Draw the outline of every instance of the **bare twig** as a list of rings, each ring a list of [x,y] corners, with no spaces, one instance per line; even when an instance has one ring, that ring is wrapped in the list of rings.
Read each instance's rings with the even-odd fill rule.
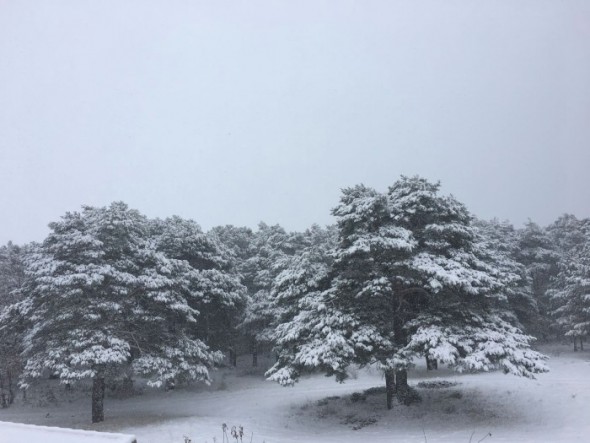
[[[478,440],[478,443],[482,442],[484,440],[488,437],[491,437],[492,436],[491,432],[487,432],[489,433],[485,435],[482,439]]]

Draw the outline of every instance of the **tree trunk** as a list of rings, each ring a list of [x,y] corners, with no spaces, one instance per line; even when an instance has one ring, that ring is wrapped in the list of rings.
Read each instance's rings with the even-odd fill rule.
[[[579,337],[580,349],[580,351],[583,351],[584,350],[583,345],[583,338],[581,337]]]
[[[436,359],[432,359],[427,356],[426,357],[426,362],[427,370],[437,370],[438,368],[438,363]]]
[[[385,372],[386,392],[387,405],[387,409],[392,409],[393,405],[393,398],[395,394],[395,374],[394,370],[390,369]]]
[[[577,352],[578,350],[577,341],[575,335],[573,338],[574,352]]]
[[[257,367],[258,365],[258,345],[256,339],[253,339],[252,348],[252,365],[253,367]]]
[[[3,393],[4,389],[4,379],[2,376],[1,370],[0,372],[0,406],[1,408],[5,408],[9,405],[7,403],[5,394]]]
[[[8,404],[11,405],[13,404],[15,398],[15,394],[13,388],[13,383],[11,373],[10,371],[7,371],[8,391]]]
[[[93,379],[92,398],[92,422],[96,423],[104,421],[104,406],[105,382],[104,377],[98,376]]]
[[[397,371],[396,370],[395,385],[395,393],[397,398],[399,402],[406,405],[410,402],[409,393],[409,387],[407,381],[407,369],[402,369]]]
[[[236,367],[237,365],[237,354],[234,348],[232,346],[229,350],[229,361],[231,366]]]

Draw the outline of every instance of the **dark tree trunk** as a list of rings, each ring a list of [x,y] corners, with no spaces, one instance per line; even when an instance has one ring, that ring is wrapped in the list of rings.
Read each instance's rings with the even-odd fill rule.
[[[13,404],[15,398],[15,394],[13,389],[12,376],[11,372],[7,371],[8,391],[8,404],[11,405]]]
[[[387,370],[385,373],[386,391],[387,409],[392,409],[393,405],[393,400],[395,393],[395,374],[394,370]]]
[[[408,404],[410,401],[410,393],[408,384],[407,371],[405,368],[400,370],[396,371],[395,389],[395,393],[397,398],[400,403],[404,404]]]
[[[252,357],[252,366],[257,368],[258,364],[258,354],[259,350],[258,347],[258,342],[256,338],[257,337],[252,336],[251,339],[250,346]]]
[[[583,338],[581,337],[579,337],[580,349],[580,351],[583,351],[584,350],[583,345]]]
[[[0,406],[1,408],[5,408],[8,406],[6,396],[4,393],[1,393],[0,396]],[[0,371],[0,392],[3,392],[4,390],[4,377],[3,379],[2,374]]]
[[[426,362],[427,370],[437,370],[438,368],[438,362],[436,359],[432,359],[427,356],[426,357]]]
[[[229,349],[229,355],[230,365],[232,365],[234,367],[238,366],[237,365],[237,354],[234,348],[233,347]]]
[[[577,341],[575,335],[573,338],[574,352],[577,352],[578,350]]]
[[[92,398],[92,422],[96,423],[104,421],[104,406],[105,382],[104,377],[98,376],[93,379]]]

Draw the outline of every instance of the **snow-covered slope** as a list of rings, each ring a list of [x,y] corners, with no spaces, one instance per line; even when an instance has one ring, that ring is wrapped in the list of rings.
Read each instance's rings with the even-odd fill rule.
[[[532,443],[547,442],[590,442],[590,352],[572,353],[566,346],[542,350],[552,356],[548,362],[551,371],[533,380],[498,373],[461,375],[446,370],[430,371],[420,368],[410,373],[410,384],[435,380],[446,380],[459,384],[441,389],[418,388],[423,397],[423,402],[407,407],[396,404],[390,412],[385,409],[385,399],[383,395],[368,396],[365,401],[352,402],[349,394],[384,385],[379,372],[360,371],[357,378],[339,384],[322,376],[307,377],[292,388],[285,388],[252,375],[237,377],[234,370],[218,374],[218,378],[211,388],[198,387],[174,391],[147,391],[144,395],[124,400],[105,399],[105,422],[99,425],[89,425],[89,398],[69,402],[64,401],[52,409],[19,405],[0,411],[0,420],[84,428],[134,434],[140,443],[183,443],[186,435],[195,443],[222,442],[222,423],[245,426],[244,442],[261,443],[314,443],[391,442],[427,442],[468,443],[473,432],[472,442],[476,442],[491,432],[483,443],[504,442]]]

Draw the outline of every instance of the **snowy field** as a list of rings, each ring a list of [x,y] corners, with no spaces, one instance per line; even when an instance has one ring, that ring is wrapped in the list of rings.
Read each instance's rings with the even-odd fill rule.
[[[0,422],[0,441],[5,442],[49,443],[136,443],[135,436],[113,433],[101,432],[53,427],[16,423]]]
[[[283,388],[243,369],[216,372],[216,382],[210,387],[195,387],[173,391],[147,391],[142,395],[127,399],[106,398],[105,403],[105,423],[90,425],[90,403],[88,398],[61,400],[55,405],[45,406],[19,405],[0,411],[0,421],[22,422],[48,426],[62,426],[136,435],[139,443],[183,443],[186,435],[195,443],[222,441],[222,423],[245,426],[244,442],[262,443],[321,442],[470,442],[477,442],[490,433],[484,442],[586,442],[590,440],[590,352],[574,353],[564,345],[541,349],[550,356],[549,364],[551,371],[531,380],[496,373],[488,374],[460,375],[446,370],[426,371],[422,366],[411,372],[410,384],[416,387],[423,398],[422,402],[408,407],[396,404],[391,411],[386,410],[384,394],[365,390],[384,385],[381,375],[370,370],[360,371],[356,377],[341,385],[322,376],[307,377],[293,388]],[[6,438],[0,435],[0,442],[7,442]]]

